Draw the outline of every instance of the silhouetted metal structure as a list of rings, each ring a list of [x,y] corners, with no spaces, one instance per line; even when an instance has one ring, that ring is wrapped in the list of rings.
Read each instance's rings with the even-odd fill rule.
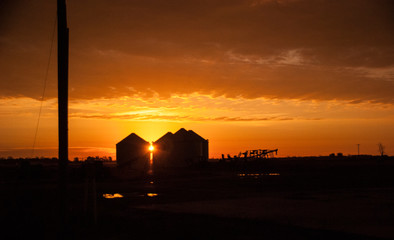
[[[162,164],[171,157],[174,150],[173,133],[171,132],[167,132],[166,134],[161,137],[153,143],[155,152],[154,153],[154,158],[156,163],[158,164],[162,163]]]
[[[232,157],[228,154],[226,159],[223,153],[222,156],[222,160],[225,161],[227,160],[232,161],[242,160],[247,161],[252,160],[263,159],[272,158],[274,157],[274,153],[277,154],[278,150],[278,149],[271,150],[267,149],[259,149],[255,150],[248,150],[244,152],[240,152],[239,154]]]
[[[170,132],[167,133],[156,141],[153,144],[155,148],[154,157],[156,166],[183,166],[192,165],[196,163],[204,162],[208,161],[209,151],[208,144],[208,140],[203,138],[193,131],[188,129],[188,131],[182,128],[174,134]]]
[[[144,168],[149,162],[149,148],[150,144],[136,134],[132,133],[122,140],[116,144],[116,159],[118,167],[129,167]]]

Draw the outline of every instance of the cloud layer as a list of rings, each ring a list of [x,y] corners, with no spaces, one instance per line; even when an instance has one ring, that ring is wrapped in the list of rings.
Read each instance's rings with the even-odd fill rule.
[[[90,0],[86,1],[68,1],[70,36],[70,95],[73,99],[114,98],[144,93],[147,99],[157,93],[164,99],[174,94],[187,94],[196,93],[227,97],[320,100],[341,100],[359,102],[393,103],[394,81],[394,20],[392,16],[393,1],[380,1],[358,0],[336,1],[280,0],[182,1],[178,0],[160,1],[147,0],[123,1]],[[40,98],[48,59],[56,8],[52,1],[19,1],[5,5],[8,11],[0,28],[0,67],[1,73],[0,96],[23,96]],[[56,97],[56,59],[53,55],[50,67],[47,97]]]

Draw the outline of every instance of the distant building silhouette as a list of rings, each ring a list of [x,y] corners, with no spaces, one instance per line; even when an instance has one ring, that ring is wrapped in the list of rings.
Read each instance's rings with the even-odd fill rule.
[[[117,165],[120,167],[126,167],[130,166],[133,167],[142,168],[148,163],[149,157],[149,149],[150,144],[135,133],[132,133],[116,144],[116,155]]]
[[[187,131],[183,127],[174,134],[170,132],[167,133],[152,144],[155,146],[154,158],[155,166],[183,166],[192,165],[196,163],[208,161],[208,141],[200,136],[192,130]]]

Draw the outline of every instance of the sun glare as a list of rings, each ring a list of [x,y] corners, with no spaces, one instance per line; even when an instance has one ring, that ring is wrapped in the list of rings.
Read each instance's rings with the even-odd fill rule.
[[[149,146],[149,151],[153,152],[154,148],[154,146],[152,145]]]

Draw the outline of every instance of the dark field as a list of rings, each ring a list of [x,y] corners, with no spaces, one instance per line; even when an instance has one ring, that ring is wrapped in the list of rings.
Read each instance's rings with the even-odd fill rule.
[[[1,239],[25,239],[29,238],[50,239],[58,238],[71,239],[265,239],[394,239],[394,159],[389,157],[384,159],[376,157],[358,158],[344,157],[340,158],[314,158],[270,159],[246,163],[212,163],[188,169],[154,170],[153,174],[145,174],[135,171],[120,171],[110,164],[98,165],[96,173],[96,219],[94,213],[94,184],[86,175],[86,166],[80,163],[70,163],[68,176],[66,225],[59,220],[59,192],[57,184],[57,167],[53,162],[22,164],[12,161],[3,161],[1,167]],[[121,194],[123,198],[106,199],[103,194]]]

